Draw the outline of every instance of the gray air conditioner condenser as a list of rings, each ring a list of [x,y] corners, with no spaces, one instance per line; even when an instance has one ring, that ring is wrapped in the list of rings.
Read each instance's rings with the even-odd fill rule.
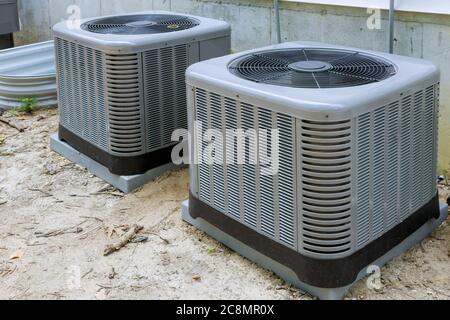
[[[140,174],[171,161],[171,150],[174,144],[170,138],[175,129],[187,128],[185,73],[188,66],[196,62],[230,53],[230,26],[226,22],[188,15],[161,11],[152,11],[132,14],[109,16],[86,20],[78,24],[71,21],[61,22],[54,27],[60,119],[59,138],[79,151],[105,166],[115,175],[133,175]]]

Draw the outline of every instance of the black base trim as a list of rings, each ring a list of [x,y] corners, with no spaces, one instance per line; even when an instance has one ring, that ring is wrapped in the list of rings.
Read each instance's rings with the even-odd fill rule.
[[[343,258],[331,260],[316,259],[302,255],[295,251],[260,234],[254,230],[225,215],[201,201],[190,193],[189,212],[190,216],[195,219],[201,218],[248,246],[287,267],[296,273],[299,280],[310,285],[322,288],[338,288],[350,285],[356,281],[360,271],[395,247],[431,219],[438,219],[440,215],[438,194],[428,203],[404,221],[388,232],[362,249],[350,256]]]
[[[152,152],[137,156],[127,157],[123,157],[112,155],[81,138],[61,125],[59,127],[59,139],[67,143],[80,152],[108,168],[111,173],[118,175],[129,176],[134,175],[143,174],[150,170],[168,163],[172,162],[171,155],[173,146],[169,146]]]

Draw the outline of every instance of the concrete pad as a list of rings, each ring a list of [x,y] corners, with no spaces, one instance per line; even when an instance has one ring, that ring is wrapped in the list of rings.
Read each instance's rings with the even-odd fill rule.
[[[193,219],[189,213],[189,201],[182,202],[182,216],[183,220],[192,225],[241,255],[265,268],[275,273],[288,283],[323,300],[339,300],[343,299],[351,287],[358,281],[371,274],[369,267],[376,266],[380,268],[394,258],[402,254],[427,237],[430,233],[447,219],[448,215],[448,206],[441,203],[439,219],[431,219],[402,242],[384,255],[361,270],[355,282],[346,287],[336,288],[321,288],[309,285],[299,280],[295,273],[290,269],[267,256],[264,255],[243,243],[201,218]]]
[[[110,184],[119,190],[125,193],[129,193],[151,181],[165,172],[178,167],[172,163],[167,164],[150,170],[145,174],[130,176],[121,176],[113,174],[104,166],[83,154],[59,139],[58,134],[53,134],[50,139],[50,149],[58,153],[67,159],[87,169],[89,172]]]

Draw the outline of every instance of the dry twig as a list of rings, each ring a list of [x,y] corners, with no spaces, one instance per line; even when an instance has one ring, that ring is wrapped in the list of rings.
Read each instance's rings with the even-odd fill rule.
[[[0,117],[0,122],[5,124],[15,129],[20,132],[24,132],[25,130],[27,128],[18,124],[13,121],[3,117]]]
[[[54,195],[50,193],[40,189],[36,188],[30,188],[27,190],[34,192],[38,192],[42,193],[44,197],[51,197]]]
[[[157,237],[161,240],[167,244],[170,244],[170,241],[162,237],[162,236],[155,232],[150,232],[148,233]]]
[[[55,230],[45,233],[41,233],[37,232],[35,233],[38,238],[46,238],[55,237],[61,235],[70,233],[74,233],[78,234],[84,231],[83,230],[83,229],[79,226],[83,224],[88,220],[85,220],[80,223],[74,226],[65,228],[63,229]]]
[[[119,250],[128,244],[138,233],[144,229],[142,226],[134,225],[119,239],[119,241],[118,242],[111,244],[107,245],[105,248],[104,252],[104,256],[107,256],[114,252],[118,251]]]

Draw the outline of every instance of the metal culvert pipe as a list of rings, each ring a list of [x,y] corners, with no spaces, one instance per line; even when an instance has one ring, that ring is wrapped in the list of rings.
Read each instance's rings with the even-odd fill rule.
[[[53,41],[49,41],[0,51],[0,109],[6,109],[21,106],[20,99],[24,97],[37,99],[37,106],[57,105],[57,93],[54,48]]]

